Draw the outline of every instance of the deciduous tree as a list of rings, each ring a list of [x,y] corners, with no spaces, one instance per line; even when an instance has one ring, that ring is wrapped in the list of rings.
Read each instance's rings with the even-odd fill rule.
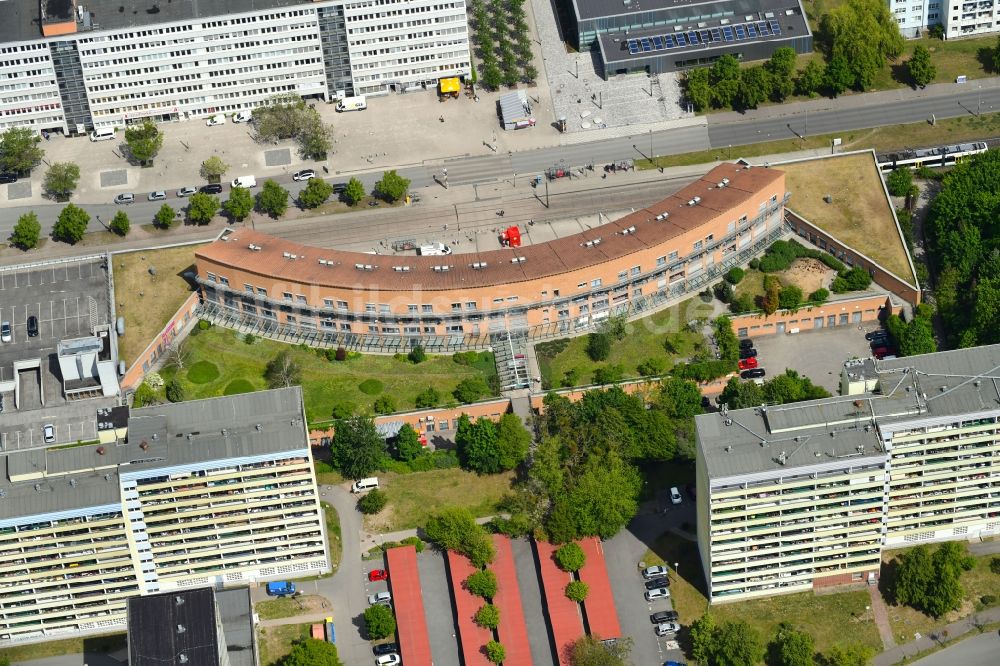
[[[176,212],[169,204],[162,204],[160,208],[154,216],[154,224],[158,227],[166,229],[173,225],[175,220]]]
[[[586,556],[582,549],[578,544],[572,542],[559,547],[554,553],[554,559],[561,570],[568,572],[575,572],[580,570],[584,565],[586,561]]]
[[[242,187],[233,187],[230,191],[229,197],[223,204],[222,209],[235,221],[241,221],[247,217],[253,209],[254,205],[254,199],[249,189]]]
[[[164,135],[152,120],[146,119],[141,123],[128,126],[125,130],[125,140],[130,154],[134,160],[143,165],[151,164],[153,160],[163,146]]]
[[[265,379],[271,388],[286,388],[295,385],[301,384],[302,376],[301,366],[293,359],[289,351],[284,350],[267,363],[264,374]]]
[[[331,443],[331,453],[334,464],[345,477],[356,480],[367,477],[378,468],[385,456],[387,449],[385,441],[375,427],[374,420],[370,416],[357,415],[337,423]]]
[[[329,642],[310,638],[306,638],[295,644],[289,654],[280,661],[281,666],[343,666],[343,662],[339,659],[336,646]]]
[[[59,240],[72,244],[79,242],[83,237],[86,232],[90,219],[90,215],[84,210],[72,204],[68,204],[61,211],[53,228],[53,237]]]
[[[122,237],[126,236],[129,232],[130,228],[130,221],[125,211],[120,210],[117,211],[109,224],[110,230]]]
[[[775,666],[814,666],[815,649],[813,637],[806,632],[794,629],[789,623],[782,622],[779,626],[771,646],[775,659]]]
[[[80,170],[77,164],[69,162],[63,163],[53,163],[46,172],[43,183],[43,189],[58,201],[67,201],[78,184],[80,176]]]
[[[187,212],[188,219],[192,222],[201,225],[209,224],[220,208],[219,200],[217,197],[204,193],[199,192],[191,196],[188,203]]]
[[[931,56],[929,50],[925,47],[921,45],[917,45],[910,59],[907,63],[907,67],[908,73],[914,85],[923,88],[928,84],[933,81],[936,76],[936,67],[931,61]]]
[[[365,626],[369,639],[378,640],[386,638],[395,634],[397,623],[391,608],[381,604],[377,604],[369,607],[365,610],[364,615]]]
[[[525,459],[531,444],[531,434],[524,426],[519,416],[509,413],[501,416],[497,431],[498,463],[500,470],[511,470],[515,468]]]
[[[384,172],[382,178],[376,182],[375,191],[379,197],[390,203],[401,199],[405,196],[410,185],[410,180],[399,176],[395,170],[389,170]]]
[[[26,173],[40,164],[44,156],[44,151],[40,146],[42,139],[35,131],[27,127],[12,127],[0,134],[0,171],[12,172],[20,174]]]
[[[213,183],[219,182],[221,178],[229,169],[229,165],[217,156],[214,155],[203,161],[200,167],[200,175],[206,180]]]
[[[408,424],[404,423],[401,427],[395,438],[394,445],[397,459],[404,461],[409,461],[414,459],[423,452],[423,448],[420,443],[418,433]]]
[[[320,178],[310,178],[305,188],[300,191],[299,196],[299,201],[303,207],[311,209],[320,206],[328,200],[334,189],[332,185]]]
[[[705,68],[699,68],[688,71],[684,76],[686,97],[693,106],[696,111],[702,111],[710,107],[712,100],[712,91],[709,78],[709,69]]]
[[[40,237],[41,227],[36,214],[32,211],[21,215],[14,227],[9,241],[15,246],[27,251],[37,246]]]
[[[256,205],[258,209],[274,219],[276,219],[283,215],[287,210],[289,198],[289,192],[275,181],[271,179],[267,179],[264,183],[261,190],[256,197]]]
[[[359,179],[352,177],[348,182],[346,187],[342,195],[344,200],[348,205],[353,206],[362,200],[367,195],[363,184]]]

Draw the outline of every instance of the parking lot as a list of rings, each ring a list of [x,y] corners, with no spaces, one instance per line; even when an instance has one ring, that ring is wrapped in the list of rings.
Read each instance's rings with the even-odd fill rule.
[[[89,400],[52,416],[51,407],[65,405],[56,354],[59,341],[90,335],[96,326],[109,323],[110,310],[108,277],[103,258],[80,261],[58,262],[47,265],[0,271],[0,321],[10,323],[12,340],[0,343],[0,381],[3,411],[0,440],[3,451],[42,445],[41,428],[44,423],[56,425],[56,442],[96,438],[96,409],[111,403],[107,400]],[[32,368],[15,373],[15,363],[38,361],[38,369]],[[38,330],[29,336],[28,323],[33,316]],[[15,407],[14,390],[15,381],[19,388],[20,404]]]
[[[869,323],[860,327],[856,324],[813,330],[807,330],[794,334],[776,334],[753,337],[754,346],[758,351],[758,367],[766,369],[768,379],[784,372],[787,367],[807,377],[833,394],[838,392],[842,367],[844,362],[853,358],[863,358],[871,355],[870,347],[864,336],[866,332],[879,327],[874,323]]]

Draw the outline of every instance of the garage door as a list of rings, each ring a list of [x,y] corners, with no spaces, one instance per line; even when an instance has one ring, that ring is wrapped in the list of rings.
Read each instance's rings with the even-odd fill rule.
[[[786,325],[784,322],[780,322],[776,324],[776,333],[779,334],[783,334],[785,333]]]
[[[814,328],[823,328],[824,318],[822,317],[816,317],[814,320]]]
[[[852,314],[852,322],[855,324],[860,324],[862,321],[862,313],[861,311],[857,311]]]

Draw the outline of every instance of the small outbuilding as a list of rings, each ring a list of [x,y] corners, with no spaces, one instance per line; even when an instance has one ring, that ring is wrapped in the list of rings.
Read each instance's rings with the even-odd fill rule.
[[[532,110],[526,93],[523,89],[501,95],[498,103],[500,120],[505,130],[514,130],[534,126],[536,120],[531,116]]]

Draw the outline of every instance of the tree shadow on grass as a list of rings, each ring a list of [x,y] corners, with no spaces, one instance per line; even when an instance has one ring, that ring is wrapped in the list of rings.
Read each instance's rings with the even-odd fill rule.
[[[881,563],[880,577],[878,583],[878,589],[887,605],[898,605],[895,593],[898,578],[899,562],[896,556],[891,561]]]

